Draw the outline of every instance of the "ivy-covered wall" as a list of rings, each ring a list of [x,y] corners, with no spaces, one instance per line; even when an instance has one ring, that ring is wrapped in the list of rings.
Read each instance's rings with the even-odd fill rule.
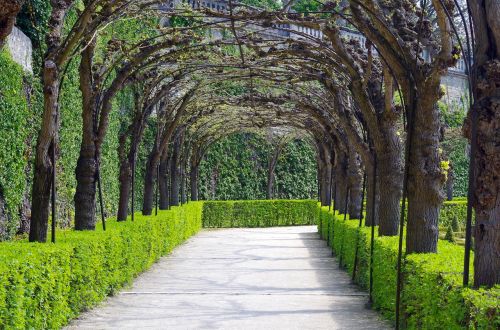
[[[247,133],[241,133],[232,135],[217,142],[210,147],[200,165],[200,184],[199,188],[200,198],[216,200],[266,199],[268,162],[272,148],[269,142],[264,138],[255,134]],[[307,143],[301,140],[295,140],[287,144],[279,157],[275,172],[276,179],[275,183],[276,191],[274,198],[297,199],[315,198],[317,191],[316,177],[317,173],[315,150]]]
[[[33,42],[33,75],[28,75],[12,60],[5,46],[0,52],[0,141],[2,141],[0,151],[0,240],[10,239],[17,233],[24,233],[28,229],[30,213],[29,205],[31,184],[33,176],[32,166],[43,105],[43,95],[40,78],[40,71],[45,45],[44,38],[50,10],[49,0],[33,0],[27,2],[17,18],[17,25]],[[82,101],[79,86],[79,57],[75,57],[70,63],[65,73],[60,96],[60,122],[57,170],[57,202],[58,222],[60,226],[69,226],[74,216],[73,198],[76,186],[75,169],[79,154],[82,130],[81,107]],[[118,135],[122,127],[128,123],[128,114],[132,109],[130,99],[131,90],[126,89],[116,97],[102,153],[101,166],[105,211],[108,216],[116,211],[118,196]],[[69,12],[68,22],[71,22],[74,12]],[[137,203],[140,203],[140,194],[137,194]],[[138,174],[139,187],[142,176]]]
[[[15,233],[19,219],[18,210],[21,206],[26,186],[26,169],[28,165],[28,151],[25,146],[29,142],[31,119],[28,103],[31,95],[30,88],[30,77],[26,77],[21,67],[12,60],[6,46],[0,53],[0,139],[1,143],[0,152],[0,240],[10,237]]]

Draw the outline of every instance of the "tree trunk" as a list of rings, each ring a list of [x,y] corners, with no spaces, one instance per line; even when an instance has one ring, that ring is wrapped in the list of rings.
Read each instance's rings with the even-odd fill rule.
[[[0,9],[0,50],[4,46],[6,39],[11,32],[14,25],[16,21],[16,17],[23,5],[25,0],[3,0]]]
[[[95,157],[95,150],[92,145],[90,149],[85,149],[82,145],[82,147],[75,172],[77,183],[76,192],[74,197],[75,207],[75,230],[95,230],[96,218],[96,202],[95,198],[96,192],[96,175],[97,165]]]
[[[366,213],[365,226],[370,226],[375,225],[376,227],[379,223],[379,197],[378,190],[373,184],[374,180],[373,179],[374,172],[372,167],[367,167],[366,170],[367,179],[366,184]],[[377,186],[379,181],[376,177],[376,184]],[[376,164],[379,166],[379,163]]]
[[[283,147],[280,143],[282,141],[280,141],[273,151],[272,155],[269,159],[268,164],[267,183],[266,198],[269,199],[273,199],[274,183],[275,176],[274,174],[278,159]]]
[[[326,166],[323,159],[322,158],[319,162],[318,167],[318,172],[319,200],[322,206],[327,206],[327,196],[328,184],[326,176]]]
[[[82,93],[82,138],[79,157],[75,171],[77,184],[76,191],[74,198],[75,206],[75,230],[94,230],[96,221],[96,181],[98,152],[96,144],[96,129],[95,125],[96,103],[96,97],[92,77],[92,60],[96,44],[95,41],[88,43],[81,55],[80,70],[80,89]]]
[[[362,189],[362,180],[363,176],[361,172],[361,168],[359,156],[353,151],[349,153],[348,166],[349,196],[349,213],[350,219],[355,219],[359,218],[361,208],[360,208]]]
[[[126,221],[128,214],[128,206],[131,187],[131,171],[132,173],[131,165],[126,154],[126,150],[127,132],[120,134],[119,139],[118,156],[120,161],[119,178],[119,199],[117,215],[117,221]]]
[[[126,221],[128,214],[128,206],[131,187],[131,168],[129,163],[126,159],[121,163],[120,167],[119,182],[120,180],[119,193],[119,200],[117,216],[117,221]]]
[[[450,202],[453,198],[454,179],[454,174],[452,166],[451,167],[451,163],[450,166],[447,177],[446,184],[446,199]]]
[[[331,183],[332,168],[330,151],[328,145],[320,142],[318,145],[318,176],[319,200],[322,206],[329,206],[331,203],[331,191],[330,187]]]
[[[168,169],[169,165],[170,157],[166,156],[163,156],[160,162],[159,175],[160,175],[159,180],[159,210],[165,210],[169,209],[168,185]]]
[[[199,169],[199,165],[196,164],[191,166],[190,178],[191,192],[191,200],[194,201],[198,201],[198,185]]]
[[[497,84],[496,90],[485,91],[476,99],[475,108],[477,112],[477,147],[475,158],[474,197],[472,201],[475,210],[476,218],[475,226],[473,231],[475,247],[474,270],[474,287],[484,286],[491,287],[500,283],[500,162],[500,89]],[[493,85],[494,77],[500,76],[500,60],[496,60],[486,64],[485,77],[481,77],[484,83],[488,82]]]
[[[323,169],[322,178],[322,187],[323,185],[322,192],[322,205],[326,206],[330,206],[332,198],[331,197],[331,187],[330,189],[331,181],[331,173],[332,175],[331,163],[328,161],[325,165]]]
[[[347,167],[347,160],[344,156],[337,165],[335,174],[336,180],[336,208],[340,213],[344,213],[348,212],[346,202],[346,196],[349,184],[348,180]]]
[[[179,136],[174,142],[170,172],[171,178],[170,206],[178,206],[179,204],[180,177],[179,163],[180,145],[180,141]]]
[[[152,213],[154,198],[154,192],[155,182],[157,171],[157,165],[155,161],[154,162],[155,157],[155,153],[153,151],[148,158],[145,171],[144,180],[144,191],[142,213],[144,215],[151,215]]]
[[[498,80],[500,73],[500,5],[499,1],[470,1],[469,5],[474,24],[474,34],[476,38],[476,48],[474,52],[474,62],[476,75],[473,88],[475,107],[470,111],[477,111],[471,119],[471,112],[466,123],[466,133],[471,140],[471,122],[475,116],[477,124],[476,151],[474,157],[475,172],[473,176],[473,182],[474,188],[472,202],[476,216],[476,223],[473,231],[475,248],[474,263],[474,287],[484,286],[491,287],[500,282],[500,160],[500,87]]]
[[[52,152],[56,138],[58,126],[58,104],[59,86],[58,69],[55,63],[49,59],[44,62],[43,74],[44,96],[44,109],[40,131],[38,137],[35,157],[34,174],[32,188],[32,213],[30,227],[29,241],[46,242],[48,225],[51,183],[54,166],[49,156]]]
[[[271,200],[269,199],[273,199],[273,195],[274,179],[274,174],[271,170],[271,168],[269,168],[268,171],[267,180],[266,199]]]
[[[185,204],[187,200],[186,190],[185,173],[184,161],[182,161],[180,167],[180,191],[181,201],[181,205]]]
[[[438,219],[440,207],[443,199],[442,193],[445,176],[440,166],[439,142],[440,128],[439,112],[436,102],[440,93],[440,81],[438,76],[431,79],[426,79],[425,84],[421,82],[418,90],[422,93],[416,97],[413,117],[414,122],[409,123],[409,127],[414,127],[409,147],[410,149],[408,180],[408,219],[406,243],[407,253],[432,253],[437,251],[438,231]]]
[[[401,157],[401,144],[396,132],[396,127],[387,127],[384,137],[385,137],[384,145],[380,147],[377,153],[377,172],[378,210],[378,223],[379,225],[378,232],[380,236],[393,236],[398,235],[400,216],[400,202],[402,197],[403,167]]]

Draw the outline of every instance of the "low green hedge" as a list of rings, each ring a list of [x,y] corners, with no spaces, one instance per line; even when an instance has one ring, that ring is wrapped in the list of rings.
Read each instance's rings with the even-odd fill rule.
[[[456,218],[459,226],[460,232],[465,230],[466,217],[467,211],[467,199],[460,198],[456,198],[451,201],[445,201],[441,207],[440,211],[439,222],[439,226],[445,229],[451,226],[454,218]]]
[[[500,286],[487,290],[462,289],[463,247],[439,240],[437,254],[413,254],[406,257],[403,270],[404,286],[402,298],[403,323],[407,329],[432,329],[436,328],[449,329],[471,328],[476,329],[500,329]],[[370,227],[358,228],[359,220],[344,220],[343,215],[335,214],[324,207],[320,211],[318,227],[323,239],[328,240],[333,251],[342,260],[342,264],[352,275],[356,245],[358,243],[358,261],[355,281],[366,289],[369,285],[370,245]],[[374,242],[373,297],[373,306],[392,321],[395,317],[396,276],[398,237],[378,237],[376,234]]]
[[[209,228],[254,227],[287,226],[294,225],[311,225],[316,224],[318,213],[317,202],[312,200],[251,200],[249,201],[205,201],[203,208],[203,226]]]
[[[55,329],[61,327],[81,312],[93,306],[129,282],[140,273],[152,265],[159,257],[168,253],[175,247],[197,232],[201,228],[202,202],[193,202],[180,207],[175,207],[168,211],[160,211],[157,216],[145,217],[137,214],[134,222],[129,221],[120,223],[113,221],[107,222],[107,231],[83,232],[67,231],[59,232],[56,244],[45,244],[22,242],[8,242],[0,243],[0,329]]]

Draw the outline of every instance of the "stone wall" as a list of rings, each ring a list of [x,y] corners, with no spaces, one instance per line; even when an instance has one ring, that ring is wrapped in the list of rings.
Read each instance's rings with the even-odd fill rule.
[[[19,64],[27,71],[31,73],[33,72],[32,63],[32,45],[31,41],[22,31],[15,27],[14,27],[11,34],[7,38],[7,46],[12,57],[15,62]]]
[[[447,75],[442,77],[441,82],[445,92],[445,94],[441,100],[449,107],[454,110],[467,109],[468,105],[468,84],[467,75],[458,73],[449,70]]]

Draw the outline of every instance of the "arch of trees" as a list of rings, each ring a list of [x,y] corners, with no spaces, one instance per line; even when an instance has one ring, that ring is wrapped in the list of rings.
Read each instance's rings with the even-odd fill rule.
[[[245,130],[264,131],[273,129],[281,140],[300,135],[315,147],[317,153],[319,197],[323,205],[334,204],[339,211],[357,217],[360,213],[364,176],[367,187],[366,226],[378,226],[378,235],[402,237],[406,228],[406,253],[437,253],[438,218],[447,172],[440,150],[441,126],[437,104],[442,95],[441,77],[463,57],[470,75],[471,108],[463,130],[471,142],[471,163],[465,271],[464,282],[468,281],[467,266],[472,234],[475,243],[474,286],[500,284],[500,219],[499,138],[500,10],[498,2],[488,0],[474,1],[442,0],[402,1],[352,0],[317,4],[305,14],[289,10],[294,1],[288,2],[283,9],[270,10],[229,0],[217,8],[204,6],[200,1],[185,3],[150,0],[52,0],[45,43],[47,48],[40,66],[44,97],[43,115],[35,153],[30,241],[46,242],[58,150],[65,147],[58,142],[60,92],[68,65],[77,60],[79,67],[79,86],[82,96],[82,140],[76,169],[75,230],[93,230],[96,225],[102,147],[116,95],[125,89],[132,90],[133,107],[128,125],[119,136],[120,192],[117,219],[122,222],[128,218],[130,200],[138,193],[143,195],[142,213],[151,215],[156,205],[162,209],[198,198],[198,167],[208,146],[231,133]],[[145,165],[144,191],[136,192],[134,186],[138,148],[148,129],[156,136]],[[364,38],[363,42],[343,36],[343,31],[355,31]],[[12,10],[0,16],[0,22],[11,22],[17,11]],[[143,26],[141,33],[127,34],[130,24]],[[472,207],[475,212],[475,227],[471,226]],[[290,33],[294,38],[281,36],[280,31]],[[272,165],[268,181],[272,184]]]

